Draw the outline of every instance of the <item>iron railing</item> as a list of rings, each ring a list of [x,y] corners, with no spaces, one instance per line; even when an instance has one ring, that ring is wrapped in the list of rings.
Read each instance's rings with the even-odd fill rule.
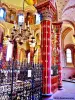
[[[42,82],[42,66],[39,64],[34,64],[36,65],[32,64],[24,63],[19,65],[19,67],[15,67],[19,64],[16,65],[16,62],[13,61],[13,63],[10,62],[9,64],[8,62],[7,69],[0,69],[0,100],[41,100],[41,96]]]

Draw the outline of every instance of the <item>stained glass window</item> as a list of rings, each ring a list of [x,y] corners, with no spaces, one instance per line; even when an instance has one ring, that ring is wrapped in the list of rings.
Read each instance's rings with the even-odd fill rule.
[[[24,15],[23,14],[19,14],[18,17],[18,24],[21,25],[24,23]]]
[[[66,52],[67,63],[72,63],[72,57],[71,50],[69,49],[67,49]]]
[[[0,20],[5,20],[6,16],[6,12],[4,8],[0,8]]]
[[[36,14],[36,24],[40,24],[41,19],[41,15],[37,13]]]

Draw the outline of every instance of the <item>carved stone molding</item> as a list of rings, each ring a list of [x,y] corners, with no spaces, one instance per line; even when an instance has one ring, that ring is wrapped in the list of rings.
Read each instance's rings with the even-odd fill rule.
[[[42,16],[42,20],[48,20],[52,19],[52,15],[50,11],[48,11],[50,10],[46,8],[46,9],[41,11]]]
[[[42,18],[43,16],[42,20],[45,19],[53,19],[56,11],[55,7],[54,7],[50,1],[51,0],[48,0],[44,2],[39,4],[39,5],[36,6],[38,13],[42,14]]]
[[[54,33],[59,33],[61,30],[62,22],[55,22],[53,23],[52,24],[52,29]]]

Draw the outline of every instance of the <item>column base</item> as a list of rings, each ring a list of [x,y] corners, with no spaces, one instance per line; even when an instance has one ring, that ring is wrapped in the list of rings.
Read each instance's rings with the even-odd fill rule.
[[[42,94],[43,97],[51,97],[52,96],[52,92],[51,94]]]
[[[58,90],[63,90],[63,86],[58,86]]]
[[[52,93],[50,94],[42,94],[42,100],[53,100]]]

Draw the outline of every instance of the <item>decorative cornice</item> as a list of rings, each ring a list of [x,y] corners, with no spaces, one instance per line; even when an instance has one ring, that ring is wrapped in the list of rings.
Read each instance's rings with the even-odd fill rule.
[[[44,19],[49,19],[52,18],[50,19],[54,18],[55,12],[56,14],[56,9],[55,8],[50,1],[51,0],[46,0],[48,1],[45,1],[37,5],[36,8],[39,14],[40,13],[43,15]]]
[[[41,3],[39,3],[36,7],[39,12],[41,9],[41,8],[46,7],[49,5],[50,7],[53,11],[54,12],[56,12],[56,9],[55,8],[50,1],[51,0],[46,0],[48,1],[45,1]]]
[[[63,22],[53,22],[52,25],[52,29],[54,33],[59,33],[60,34],[62,23]]]
[[[64,23],[62,22],[54,22],[51,24],[56,25],[62,25]]]
[[[48,10],[50,9],[44,9],[46,10],[42,10],[41,15],[42,13],[42,20],[48,20],[52,19],[52,15],[50,11]]]

